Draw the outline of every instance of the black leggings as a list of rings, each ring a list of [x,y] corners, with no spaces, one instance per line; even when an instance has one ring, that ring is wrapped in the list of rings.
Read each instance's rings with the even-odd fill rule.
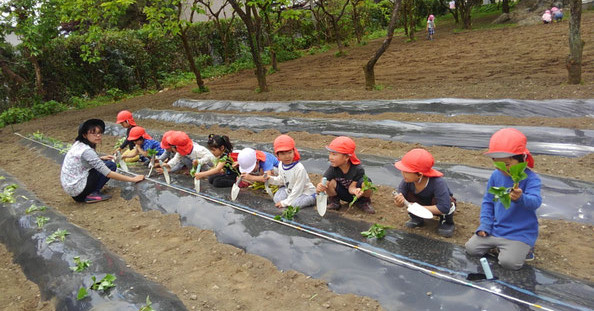
[[[209,176],[208,180],[210,184],[217,188],[225,188],[232,187],[235,182],[237,178],[237,175],[233,174],[228,175],[226,174],[216,174],[218,175],[213,175]]]

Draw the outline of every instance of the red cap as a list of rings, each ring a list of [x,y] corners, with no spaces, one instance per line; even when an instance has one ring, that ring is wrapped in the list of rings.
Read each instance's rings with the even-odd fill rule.
[[[273,145],[275,154],[282,151],[288,151],[293,150],[294,152],[294,156],[293,161],[297,161],[300,160],[300,155],[298,151],[295,147],[295,142],[293,138],[287,135],[279,135],[274,141]]]
[[[434,158],[428,151],[424,149],[417,148],[413,149],[405,154],[400,161],[395,162],[394,166],[398,169],[405,172],[416,173],[420,173],[428,177],[440,177],[444,174],[432,168],[434,162]]]
[[[146,133],[145,129],[139,126],[135,126],[130,130],[128,138],[129,141],[133,141],[137,140],[141,137],[145,139],[152,139],[152,137]]]
[[[534,160],[529,151],[526,147],[527,143],[527,139],[523,133],[516,129],[512,128],[505,128],[498,131],[491,137],[488,150],[485,155],[492,158],[504,158],[516,155],[524,155],[525,160],[530,168],[534,168]]]
[[[119,124],[126,121],[127,122],[131,125],[134,126],[136,126],[136,124],[134,120],[131,112],[127,110],[122,110],[117,114],[116,123]]]
[[[334,139],[326,148],[328,151],[344,154],[349,156],[352,164],[357,165],[361,163],[357,157],[355,153],[356,145],[354,141],[350,138],[345,136],[341,136]]]
[[[183,156],[188,155],[192,151],[193,147],[193,143],[189,136],[185,132],[179,131],[174,131],[168,135],[167,139],[167,143],[171,146],[175,146],[176,150],[179,154]]]
[[[168,131],[163,134],[160,144],[161,148],[166,149],[170,148],[171,146],[168,142],[167,140],[168,138],[174,131]]]

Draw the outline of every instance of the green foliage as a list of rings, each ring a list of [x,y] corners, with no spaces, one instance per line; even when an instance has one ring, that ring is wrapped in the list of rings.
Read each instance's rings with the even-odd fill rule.
[[[42,216],[37,216],[35,222],[36,223],[38,228],[42,228],[50,219],[50,218]]]
[[[367,238],[375,238],[379,239],[384,238],[386,234],[385,230],[388,229],[393,229],[391,228],[393,227],[376,224],[374,224],[366,231],[361,232],[361,235]]]
[[[294,216],[300,211],[300,208],[298,207],[288,206],[282,213],[281,215],[277,215],[273,218],[276,220],[280,220],[284,219],[289,220],[293,220]]]
[[[209,91],[208,87],[204,86],[202,87],[197,87],[192,89],[192,92],[195,93],[199,94],[204,93],[210,92]]]
[[[125,94],[124,93],[123,91],[117,88],[112,88],[106,91],[106,95],[110,97],[115,101],[117,101],[123,98]]]
[[[489,188],[488,192],[494,196],[492,201],[496,202],[500,201],[507,210],[511,205],[511,201],[510,192],[518,186],[520,181],[526,179],[528,174],[524,173],[528,163],[524,162],[521,162],[517,164],[513,165],[508,168],[504,162],[494,162],[495,167],[500,170],[508,174],[512,179],[514,183],[512,187],[497,187],[493,186]]]
[[[369,179],[365,174],[363,177],[363,182],[361,187],[361,191],[363,192],[369,190],[373,190],[371,191],[376,192],[378,189]],[[358,199],[358,197],[354,196],[353,200],[349,203],[349,207],[351,207]]]
[[[113,282],[117,279],[114,275],[110,274],[106,274],[104,278],[99,281],[97,281],[95,276],[92,276],[91,280],[92,278],[93,283],[90,288],[93,290],[99,291],[103,291],[104,292],[116,286]]]
[[[35,117],[37,117],[55,114],[64,111],[68,109],[68,106],[65,105],[59,102],[52,100],[42,103],[37,103],[32,106],[32,112]]]
[[[62,243],[65,239],[66,235],[67,235],[71,234],[66,230],[61,230],[59,229],[57,230],[46,238],[46,240],[45,240],[47,244],[50,244],[56,241],[61,241]]]
[[[30,108],[11,107],[0,114],[0,120],[4,125],[15,124],[25,122],[30,120],[34,118],[34,115]]]
[[[139,311],[155,311],[152,307],[152,301],[151,303],[150,299],[148,295],[146,298],[146,305],[140,308]]]
[[[15,191],[18,187],[18,185],[14,184],[10,184],[12,185],[9,185],[4,188],[2,193],[0,193],[0,202],[5,203],[14,203],[16,202],[16,198],[14,196]]]
[[[151,149],[147,149],[147,154],[149,158],[155,156],[157,154],[157,150],[155,149],[149,148]]]
[[[76,256],[73,258],[75,265],[75,266],[70,267],[71,270],[75,272],[81,272],[88,268],[91,264],[92,262],[89,260],[82,260],[81,261],[80,256]]]
[[[48,208],[45,206],[38,206],[34,204],[32,205],[26,209],[26,214],[30,214],[39,211],[44,211]]]
[[[85,298],[89,295],[87,289],[85,287],[81,287],[78,292],[77,296],[77,300],[79,300],[79,301]]]

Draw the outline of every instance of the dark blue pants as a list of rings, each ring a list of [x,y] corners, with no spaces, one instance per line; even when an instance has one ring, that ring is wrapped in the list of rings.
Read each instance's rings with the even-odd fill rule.
[[[109,180],[109,178],[105,176],[100,173],[95,169],[90,169],[85,188],[79,195],[72,198],[78,202],[84,202],[87,195],[88,195],[94,192],[99,192],[103,187]],[[112,171],[116,171],[117,165],[113,162],[108,160],[104,160],[105,165]]]

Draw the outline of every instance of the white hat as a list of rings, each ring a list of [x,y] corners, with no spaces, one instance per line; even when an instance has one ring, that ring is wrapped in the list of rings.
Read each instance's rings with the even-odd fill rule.
[[[250,148],[244,148],[244,149],[240,151],[238,155],[239,171],[242,173],[251,173],[254,169],[256,165],[257,160],[256,156],[256,152],[254,149]]]

